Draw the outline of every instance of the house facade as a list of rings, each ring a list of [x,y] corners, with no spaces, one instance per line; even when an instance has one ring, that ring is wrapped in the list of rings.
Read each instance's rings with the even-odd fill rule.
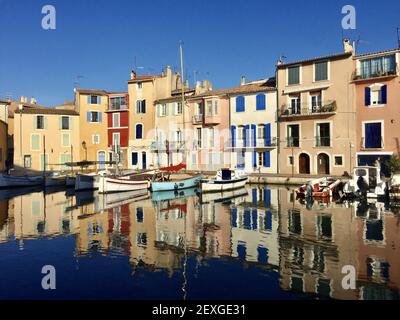
[[[242,86],[227,91],[230,98],[230,114],[231,136],[230,142],[226,146],[226,150],[231,151],[231,166],[241,169],[248,173],[277,173],[278,167],[277,134],[277,120],[276,116],[277,106],[277,102],[275,84],[274,78],[246,83],[242,82]]]
[[[15,118],[18,120],[14,122],[14,167],[16,171],[22,170],[23,172],[36,171],[67,171],[71,169],[64,164],[67,162],[76,161],[80,156],[80,140],[79,115],[73,110],[67,110],[47,108],[26,108],[24,109],[15,111]]]
[[[302,174],[341,175],[346,171],[350,173],[355,163],[355,89],[351,81],[353,66],[353,49],[349,41],[345,40],[343,53],[290,63],[278,63],[277,70],[278,111],[279,127],[279,172],[283,174]]]
[[[377,159],[380,159],[384,173],[388,173],[384,162],[392,155],[400,155],[400,137],[399,133],[400,119],[400,114],[398,111],[400,99],[399,66],[400,58],[400,49],[381,52],[364,54],[356,56],[354,59],[356,63],[353,75],[353,82],[356,88],[357,101],[356,108],[356,152],[357,165],[373,165]]]
[[[104,162],[109,160],[108,126],[107,125],[106,111],[108,110],[108,92],[103,90],[81,89],[77,89],[75,93],[75,106],[76,110],[79,114],[80,138],[80,159],[76,160],[99,161],[102,163],[97,164],[97,169],[106,169],[106,165]]]

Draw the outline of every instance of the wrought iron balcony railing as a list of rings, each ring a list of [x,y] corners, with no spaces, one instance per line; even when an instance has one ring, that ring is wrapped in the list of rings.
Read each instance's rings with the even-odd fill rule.
[[[329,100],[318,103],[314,104],[310,103],[302,103],[284,104],[281,109],[279,113],[280,118],[281,117],[306,116],[310,116],[329,113],[335,113],[337,109],[336,100]]]
[[[318,147],[330,147],[331,145],[331,140],[330,136],[316,136],[315,139],[315,146]]]

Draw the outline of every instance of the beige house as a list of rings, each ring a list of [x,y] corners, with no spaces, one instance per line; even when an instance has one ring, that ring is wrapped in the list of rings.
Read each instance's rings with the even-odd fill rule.
[[[277,68],[278,113],[279,127],[279,173],[284,174],[304,174],[341,175],[346,171],[350,173],[355,163],[355,89],[351,81],[353,66],[353,49],[348,40],[345,40],[343,53],[288,63],[278,63]]]
[[[2,120],[0,120],[0,172],[2,172],[6,170],[7,152],[7,123]]]
[[[14,167],[16,171],[49,171],[70,170],[64,163],[79,159],[80,153],[80,146],[79,135],[80,131],[78,114],[72,110],[68,110],[45,108],[27,108],[15,111],[14,122]]]

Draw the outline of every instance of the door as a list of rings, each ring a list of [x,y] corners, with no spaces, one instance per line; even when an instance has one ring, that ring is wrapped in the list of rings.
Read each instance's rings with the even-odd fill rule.
[[[146,157],[146,152],[142,152],[142,168],[143,170],[146,169],[147,164]]]
[[[299,156],[299,173],[302,174],[310,174],[310,158],[307,154],[303,153],[302,152]]]
[[[381,125],[380,121],[375,123],[366,123],[365,126],[365,148],[382,148],[382,136]]]
[[[24,168],[26,168],[30,169],[31,167],[31,156],[29,155],[25,155],[24,158]]]
[[[100,151],[98,154],[98,160],[99,162],[98,167],[100,170],[104,170],[106,167],[105,163],[106,159],[106,153],[104,151]]]
[[[318,155],[317,160],[317,173],[320,174],[330,174],[329,165],[329,157],[327,154],[323,153],[322,153]]]

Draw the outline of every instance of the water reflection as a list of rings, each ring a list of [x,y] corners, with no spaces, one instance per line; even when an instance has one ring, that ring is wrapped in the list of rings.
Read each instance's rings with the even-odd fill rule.
[[[235,298],[248,298],[239,291],[254,290],[253,298],[274,298],[398,299],[400,284],[400,261],[398,248],[400,244],[400,223],[398,209],[382,203],[345,203],[296,200],[293,190],[273,187],[253,187],[222,194],[202,194],[196,189],[185,190],[178,193],[170,192],[153,193],[143,192],[103,196],[93,192],[69,193],[58,191],[47,193],[37,191],[0,200],[0,251],[8,243],[18,243],[17,247],[2,253],[23,259],[18,252],[24,251],[27,240],[39,243],[34,254],[41,254],[42,240],[57,239],[65,237],[73,239],[74,247],[72,255],[77,261],[92,261],[91,268],[103,268],[95,257],[116,258],[128,258],[128,263],[116,259],[108,264],[109,268],[129,268],[132,279],[137,275],[144,277],[141,285],[150,287],[147,297],[164,297],[153,282],[158,271],[164,272],[173,284],[174,295],[165,293],[165,296],[177,298],[209,298],[200,288],[205,285],[212,286],[220,294],[219,298],[232,296],[223,287],[248,276],[260,284],[249,284],[247,289],[236,290]],[[356,290],[345,290],[342,286],[342,266],[351,265],[356,268]],[[275,281],[277,286],[262,286],[265,281]],[[7,257],[2,257],[3,266],[7,268]],[[215,283],[214,272],[218,274],[219,283]],[[201,278],[204,283],[197,282]]]

